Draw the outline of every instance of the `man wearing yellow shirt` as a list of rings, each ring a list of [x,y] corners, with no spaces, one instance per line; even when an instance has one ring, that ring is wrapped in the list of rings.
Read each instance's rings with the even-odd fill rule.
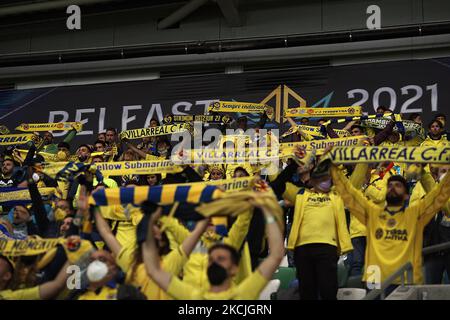
[[[208,290],[204,290],[190,285],[181,280],[177,277],[163,270],[158,262],[159,258],[158,252],[152,232],[154,226],[158,218],[155,214],[151,216],[148,229],[148,234],[147,239],[143,247],[143,252],[144,262],[148,273],[163,290],[165,290],[176,299],[183,300],[253,300],[257,299],[279,265],[284,254],[283,238],[278,225],[275,220],[274,216],[264,207],[256,203],[252,200],[252,204],[262,210],[266,220],[266,230],[270,251],[268,256],[251,275],[238,285],[233,284],[233,276],[237,273],[238,269],[239,254],[235,249],[228,245],[224,244],[217,244],[211,247],[208,252],[208,278],[210,285]]]
[[[366,226],[356,219],[354,215],[350,215],[350,234],[351,240],[354,250],[347,255],[347,260],[350,267],[349,276],[359,276],[363,273],[367,240],[366,238],[367,234]],[[394,163],[385,163],[373,170],[367,170],[367,183],[362,188],[365,196],[376,203],[384,203],[385,199],[388,178],[396,172],[393,168]],[[357,166],[367,167],[367,164],[360,164]],[[352,183],[353,186],[358,187],[358,184]]]
[[[144,295],[150,300],[165,300],[172,299],[164,291],[159,288],[152,278],[148,276],[142,261],[141,249],[147,235],[148,220],[150,213],[156,211],[160,212],[161,208],[154,205],[147,201],[142,204],[142,210],[146,213],[140,221],[135,231],[137,242],[123,246],[113,234],[107,223],[98,210],[95,214],[97,229],[105,242],[114,255],[117,263],[126,274],[125,282],[139,288]],[[161,259],[161,268],[172,274],[177,275],[182,271],[184,265],[198,240],[208,225],[208,220],[206,219],[197,223],[195,228],[176,249],[170,251],[169,240],[165,232],[162,232],[160,226],[154,226],[153,235],[158,244],[158,248]]]
[[[377,205],[365,197],[360,190],[353,187],[350,182],[340,171],[337,167],[332,166],[332,177],[337,190],[352,214],[367,227],[366,271],[370,265],[372,272],[375,267],[380,271],[380,278],[373,282],[380,283],[406,263],[410,261],[413,265],[413,283],[418,284],[422,283],[422,252],[423,230],[425,226],[440,208],[446,204],[450,195],[450,175],[446,175],[441,183],[424,197],[409,206],[409,196],[405,179],[397,175],[391,176],[388,180],[386,199],[386,205]],[[368,275],[365,271],[363,280],[367,280]],[[426,179],[427,174],[422,174],[422,180]],[[401,283],[398,278],[393,284]]]

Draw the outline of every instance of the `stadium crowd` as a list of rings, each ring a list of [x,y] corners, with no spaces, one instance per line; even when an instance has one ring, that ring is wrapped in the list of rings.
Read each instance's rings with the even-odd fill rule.
[[[338,290],[338,260],[343,257],[349,276],[361,277],[363,283],[372,281],[369,266],[379,268],[379,284],[408,261],[413,265],[413,284],[437,284],[450,282],[450,249],[422,257],[422,248],[450,241],[450,183],[449,164],[397,163],[388,161],[335,164],[330,161],[320,161],[333,149],[327,148],[319,155],[306,148],[295,148],[296,159],[283,160],[276,174],[268,174],[261,168],[244,164],[183,165],[177,173],[98,175],[98,170],[89,170],[89,164],[95,163],[170,159],[172,152],[170,134],[142,138],[137,142],[120,138],[120,132],[110,127],[89,144],[73,145],[77,130],[73,127],[60,142],[49,130],[28,144],[1,146],[0,205],[0,299],[71,299],[94,300],[135,299],[163,300],[172,299],[258,299],[287,254],[289,266],[296,269],[296,280],[292,283],[298,298],[306,300],[336,300]],[[301,118],[299,124],[325,129],[326,136],[311,135],[300,127],[284,139],[292,142],[336,139],[344,137],[362,137],[363,146],[419,146],[448,147],[445,115],[439,114],[425,128],[427,134],[422,139],[395,129],[400,120],[383,108],[379,108],[377,114],[386,113],[387,125],[377,128],[366,126],[361,120],[348,121],[340,131],[324,119]],[[227,197],[203,201],[194,195],[187,201],[179,201],[183,185],[190,187],[207,182],[251,177],[256,182],[246,189],[228,193]],[[161,202],[144,197],[125,203],[108,199],[115,189],[120,196],[140,186],[159,191]],[[42,163],[75,163],[80,171],[63,177],[42,170]],[[227,124],[217,125],[222,130],[229,128],[245,130],[253,126],[245,115]],[[78,281],[66,269],[74,264],[80,271]],[[265,112],[254,128],[264,129],[267,118]],[[420,114],[412,114],[409,120],[422,126]],[[390,293],[401,283],[397,280],[385,292]],[[157,127],[163,124],[153,118],[148,126]],[[107,198],[103,205],[95,193]],[[240,206],[239,214],[230,211]],[[298,124],[288,118],[294,129]],[[23,192],[20,197],[7,196]],[[161,201],[172,196],[173,200]]]

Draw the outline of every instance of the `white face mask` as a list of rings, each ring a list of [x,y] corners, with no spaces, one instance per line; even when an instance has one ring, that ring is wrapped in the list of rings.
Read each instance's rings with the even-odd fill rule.
[[[107,265],[103,262],[98,260],[94,260],[94,261],[90,263],[87,269],[87,276],[90,282],[98,282],[102,280],[107,274],[108,273],[108,269]]]

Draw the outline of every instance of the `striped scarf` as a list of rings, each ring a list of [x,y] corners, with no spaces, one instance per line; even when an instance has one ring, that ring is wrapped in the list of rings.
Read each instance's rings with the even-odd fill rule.
[[[185,185],[170,184],[170,185],[153,186],[151,187],[147,186],[125,187],[110,189],[99,189],[92,194],[89,200],[90,205],[104,206],[130,204],[134,204],[138,205],[147,200],[162,205],[169,205],[178,202],[193,203],[193,204],[212,201],[220,197],[225,192],[214,186],[201,184]]]

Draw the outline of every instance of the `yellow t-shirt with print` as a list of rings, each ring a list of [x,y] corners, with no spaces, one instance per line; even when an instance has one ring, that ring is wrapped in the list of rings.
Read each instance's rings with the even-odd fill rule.
[[[157,285],[148,275],[145,268],[145,266],[142,262],[135,267],[133,263],[135,260],[136,247],[123,247],[116,258],[116,262],[119,266],[126,274],[126,283],[134,286],[140,289],[141,292],[146,296],[148,300],[171,300],[172,298]],[[162,257],[161,264],[161,268],[165,271],[175,276],[179,275],[182,270],[184,265],[187,261],[187,257],[180,245],[177,249],[173,250],[168,254]]]
[[[176,277],[172,277],[167,292],[177,300],[257,300],[261,292],[267,284],[268,280],[262,276],[258,269],[242,282],[238,285],[233,284],[228,290],[216,293],[202,290],[183,281]]]
[[[324,193],[317,193],[313,192],[308,195],[307,202],[304,208],[303,218],[300,227],[299,236],[297,240],[296,247],[302,245],[314,243],[323,243],[337,246],[336,235],[336,224],[331,200],[329,195]]]
[[[364,191],[365,196],[377,204],[381,204],[385,202],[385,198],[387,187],[387,181],[390,175],[389,171],[382,180],[378,174],[372,174],[370,179],[370,183],[368,187]],[[362,236],[367,236],[366,226],[357,219],[352,215],[350,215],[350,234],[351,238],[354,238]]]
[[[346,205],[354,216],[367,226],[368,233],[365,259],[366,263],[366,269],[372,266],[379,268],[380,272],[380,282],[384,281],[394,272],[409,261],[413,264],[413,284],[422,284],[422,258],[423,230],[427,223],[431,220],[438,210],[446,204],[450,195],[450,175],[446,175],[443,181],[423,198],[404,208],[379,206],[368,200],[360,191],[353,187],[346,177],[336,168],[332,167],[333,180]],[[363,280],[366,280],[368,275],[365,270]],[[400,278],[393,282],[399,284]],[[396,213],[391,215],[388,210]]]

